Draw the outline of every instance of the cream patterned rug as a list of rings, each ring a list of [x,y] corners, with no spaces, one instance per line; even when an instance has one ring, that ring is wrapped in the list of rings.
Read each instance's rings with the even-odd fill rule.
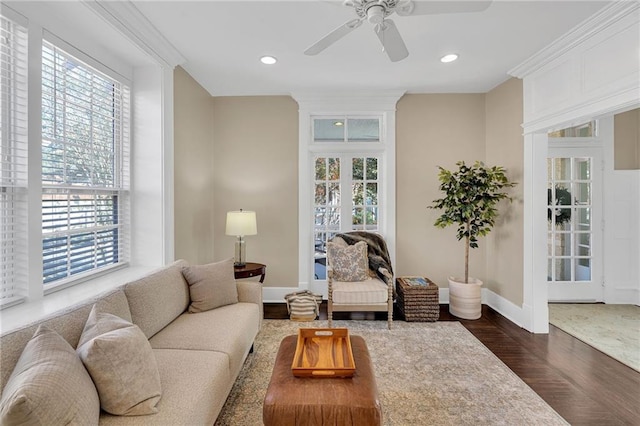
[[[373,362],[385,425],[524,425],[567,425],[563,419],[489,350],[458,322],[414,323],[394,322],[392,331],[387,330],[386,321],[334,321],[334,327],[348,327],[351,334],[364,336]],[[255,350],[249,357],[215,425],[250,426],[262,424],[262,404],[270,378],[276,352],[283,337],[297,333],[298,328],[327,327],[327,321],[293,322],[286,320],[265,320],[255,343]]]
[[[628,366],[640,372],[640,307],[634,305],[580,304],[569,304],[549,303],[549,322],[562,330]]]

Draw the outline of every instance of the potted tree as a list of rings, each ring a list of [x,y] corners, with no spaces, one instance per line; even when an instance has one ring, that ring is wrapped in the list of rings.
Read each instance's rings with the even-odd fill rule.
[[[511,200],[505,189],[516,185],[508,180],[505,168],[498,166],[488,167],[483,162],[477,161],[471,166],[466,165],[464,161],[460,161],[456,163],[458,170],[452,171],[439,167],[440,190],[444,193],[444,197],[434,200],[430,208],[443,210],[442,216],[438,217],[434,225],[441,228],[451,225],[457,225],[457,240],[464,240],[465,251],[464,278],[449,277],[449,310],[455,316],[466,319],[478,319],[481,315],[481,300],[480,293],[482,282],[478,278],[469,278],[469,256],[470,248],[478,248],[478,237],[487,235],[494,225],[498,214],[497,205],[503,199]]]

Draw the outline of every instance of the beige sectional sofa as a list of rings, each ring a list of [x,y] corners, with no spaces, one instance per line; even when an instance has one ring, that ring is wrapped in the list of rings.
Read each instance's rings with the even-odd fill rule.
[[[262,293],[261,283],[251,281],[236,281],[239,302],[198,313],[186,312],[190,302],[189,287],[182,274],[182,268],[188,265],[185,261],[178,261],[173,264],[93,299],[25,327],[0,336],[0,390],[4,388],[24,348],[41,323],[56,331],[75,349],[93,304],[103,312],[114,314],[137,325],[148,338],[157,362],[162,386],[162,396],[157,406],[159,413],[143,416],[113,416],[101,411],[100,425],[213,425],[237,377],[259,331],[263,316]]]

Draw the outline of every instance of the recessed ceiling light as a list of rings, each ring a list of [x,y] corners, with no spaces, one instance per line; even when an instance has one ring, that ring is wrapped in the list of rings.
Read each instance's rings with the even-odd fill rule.
[[[271,56],[262,56],[260,59],[260,61],[264,64],[268,65],[272,65],[276,63],[277,61],[277,59],[275,57]]]
[[[334,126],[343,126],[344,124],[344,122],[342,121],[336,121],[332,124],[334,124]]]
[[[458,55],[456,54],[447,54],[440,59],[441,62],[446,63],[452,62],[458,59]]]

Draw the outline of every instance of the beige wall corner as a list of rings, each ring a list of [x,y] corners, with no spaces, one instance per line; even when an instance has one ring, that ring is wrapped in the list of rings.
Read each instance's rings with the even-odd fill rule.
[[[209,93],[202,87],[181,67],[177,67],[174,72],[174,152],[175,170],[174,174],[175,257],[185,259],[194,265],[211,262],[214,256],[213,234],[214,230],[213,215],[213,124],[211,119],[213,106],[213,100]]]
[[[247,260],[267,264],[267,271],[264,286],[281,287],[298,287],[298,104],[289,96],[253,96],[249,97],[213,97],[214,158],[213,167],[214,173],[215,257],[219,260],[233,256],[235,237],[225,235],[225,223],[227,211],[242,209],[256,211],[258,234],[246,237]]]
[[[523,183],[524,163],[524,142],[521,125],[523,120],[523,86],[521,80],[513,78],[486,93],[486,163],[491,166],[498,165],[506,167],[509,179],[518,183],[510,192],[514,202],[501,202],[500,215],[497,220],[496,226],[488,236],[479,244],[486,246],[486,261],[487,279],[484,286],[518,306],[523,304],[523,250],[524,238],[523,211],[524,187]]]
[[[464,245],[456,239],[454,226],[442,230],[433,225],[438,215],[437,211],[427,208],[433,200],[440,197],[437,165],[451,169],[459,159],[471,162],[485,159],[485,94],[417,94],[404,96],[397,104],[396,150],[397,240],[395,275],[416,275],[427,276],[441,287],[448,287],[447,277],[464,273]],[[470,273],[475,277],[485,280],[485,250],[482,243],[480,247],[471,252]]]
[[[640,109],[635,109],[614,116],[614,170],[633,170],[640,169]]]

